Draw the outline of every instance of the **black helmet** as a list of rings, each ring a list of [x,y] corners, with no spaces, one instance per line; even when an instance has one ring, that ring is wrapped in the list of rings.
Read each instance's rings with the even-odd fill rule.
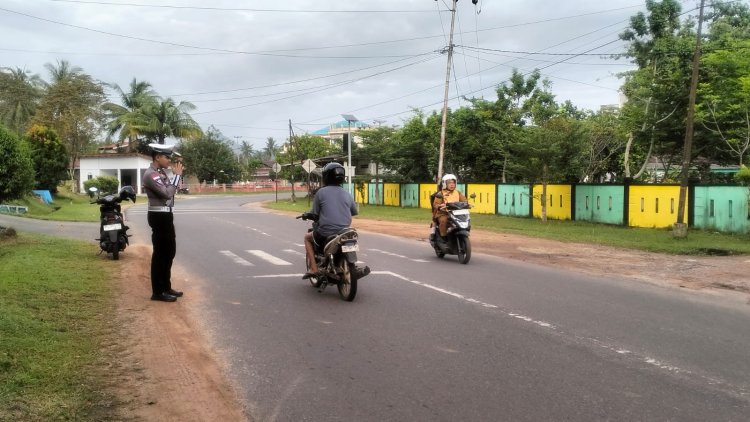
[[[331,185],[342,185],[345,180],[345,171],[344,167],[340,164],[336,162],[331,162],[326,164],[322,171],[322,178],[323,182],[326,186]]]
[[[119,194],[121,200],[128,200],[128,199],[135,203],[136,201],[136,193],[133,187],[131,186],[123,186]]]

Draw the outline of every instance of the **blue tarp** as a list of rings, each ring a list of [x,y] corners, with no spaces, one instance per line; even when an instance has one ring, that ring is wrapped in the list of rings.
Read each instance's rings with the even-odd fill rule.
[[[45,204],[49,204],[53,202],[51,194],[49,190],[33,190],[32,192],[36,195],[40,197]]]

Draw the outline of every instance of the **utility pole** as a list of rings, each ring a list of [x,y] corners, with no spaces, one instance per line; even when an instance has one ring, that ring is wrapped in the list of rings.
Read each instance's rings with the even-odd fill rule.
[[[450,75],[452,66],[453,46],[453,41],[455,18],[458,0],[451,0],[452,5],[451,14],[451,23],[449,41],[447,49],[448,58],[447,59],[446,73],[444,97],[440,138],[439,151],[439,159],[438,166],[437,183],[439,184],[443,174],[443,169],[444,153],[446,133],[449,87]]]
[[[691,161],[691,151],[693,138],[696,95],[698,81],[701,52],[700,53],[703,16],[705,0],[701,0],[698,22],[698,26],[696,38],[696,44],[693,59],[686,128],[686,133],[684,143],[684,152],[682,164],[677,221],[673,228],[673,236],[677,238],[683,238],[687,237],[687,225],[684,220],[684,216],[689,177],[689,168]]]
[[[294,188],[294,172],[295,168],[294,161],[295,160],[293,146],[294,134],[292,126],[291,119],[289,119],[289,128],[290,132],[289,141],[290,170],[291,190],[291,197],[292,203],[296,203],[296,200]]]

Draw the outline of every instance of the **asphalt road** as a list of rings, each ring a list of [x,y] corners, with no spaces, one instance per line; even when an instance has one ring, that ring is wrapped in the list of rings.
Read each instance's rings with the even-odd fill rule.
[[[365,232],[360,232],[360,257],[374,272],[360,282],[357,298],[351,303],[340,300],[334,286],[321,293],[300,278],[304,270],[302,238],[308,223],[243,204],[272,196],[192,198],[179,202],[175,217],[178,236],[177,264],[187,268],[206,294],[201,310],[219,352],[227,361],[252,419],[262,421],[474,421],[604,420],[747,421],[750,407],[750,307],[724,299],[621,280],[616,277],[596,278],[475,253],[468,265],[459,265],[454,257],[438,260],[426,243]],[[149,241],[144,208],[136,206],[127,211],[131,232]]]

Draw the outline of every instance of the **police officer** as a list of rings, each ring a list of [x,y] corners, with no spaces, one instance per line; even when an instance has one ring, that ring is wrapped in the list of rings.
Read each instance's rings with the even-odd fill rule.
[[[174,290],[171,285],[171,268],[176,252],[176,240],[173,216],[174,195],[178,188],[183,170],[182,162],[178,161],[171,167],[175,177],[170,180],[165,171],[171,165],[170,161],[173,154],[173,146],[169,146],[153,143],[148,145],[151,149],[152,163],[143,175],[143,183],[148,199],[148,223],[152,230],[152,241],[153,249],[151,267],[152,300],[173,302],[184,294],[180,291]]]

